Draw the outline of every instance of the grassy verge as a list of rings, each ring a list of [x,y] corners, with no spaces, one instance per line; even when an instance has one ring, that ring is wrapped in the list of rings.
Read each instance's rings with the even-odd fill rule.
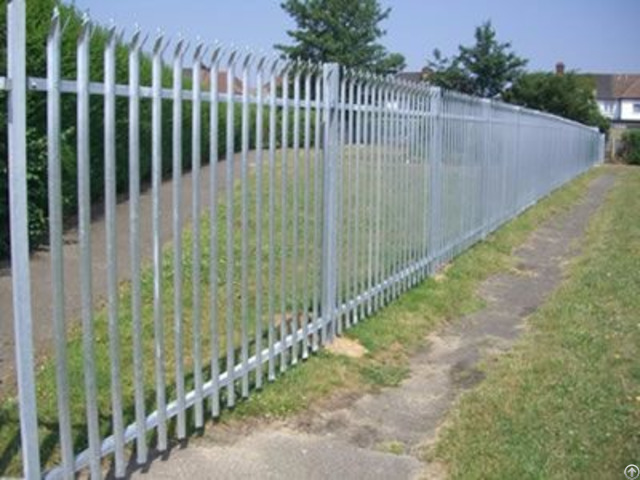
[[[548,198],[457,259],[447,272],[445,281],[428,280],[376,315],[350,330],[348,335],[360,341],[370,351],[365,357],[357,360],[322,352],[314,355],[301,366],[291,369],[276,382],[237,404],[235,410],[224,412],[223,421],[248,417],[280,417],[301,411],[313,403],[337,392],[361,392],[398,383],[407,375],[407,357],[415,347],[423,342],[423,337],[439,323],[471,311],[481,305],[473,294],[478,282],[495,272],[510,267],[510,251],[526,238],[527,234],[548,217],[571,206],[585,191],[595,172],[581,177]],[[38,400],[42,459],[48,465],[55,463],[59,458],[54,362],[44,361],[38,375]],[[262,217],[263,249],[258,250],[254,240],[249,246],[250,259],[262,256],[263,270],[258,271],[253,262],[249,266],[249,290],[254,294],[256,277],[261,274],[264,286],[269,282],[265,268],[268,263],[267,238],[269,218],[274,218],[276,237],[291,230],[293,211],[297,211],[299,218],[312,218],[304,213],[304,197],[298,197],[297,210],[290,209],[293,191],[289,192],[287,218],[280,218],[284,207],[281,201],[282,179],[279,171],[275,180],[276,197],[274,215]],[[70,336],[69,355],[72,424],[76,450],[86,446],[86,425],[82,370],[84,362],[80,333],[77,328]],[[110,379],[106,312],[104,308],[95,314],[99,422],[104,435],[111,432]],[[133,387],[130,285],[123,283],[120,295],[120,323],[123,393],[125,404],[124,421],[133,422]],[[20,472],[17,408],[14,400],[5,400],[0,406],[0,475],[12,475]],[[173,330],[173,255],[169,247],[163,254],[163,306],[165,323],[166,379],[169,399],[175,396],[175,358]],[[145,379],[148,413],[155,408],[153,360],[154,343],[152,318],[153,280],[151,269],[145,268],[142,279]],[[186,231],[184,238],[183,271],[184,361],[187,374],[193,373],[193,361],[190,355],[193,338],[191,231]],[[223,202],[219,210],[218,239],[219,264],[217,313],[220,320],[220,353],[225,352],[225,269],[226,209]],[[201,337],[204,358],[210,358],[209,308],[206,293],[208,289],[209,225],[205,220],[202,235],[202,259],[203,323]],[[289,261],[286,273],[287,293],[282,298],[276,289],[276,314],[282,311],[282,299],[286,310],[292,308],[291,285],[304,286],[305,275],[314,276],[314,269],[293,269]],[[234,283],[240,282],[240,219],[241,191],[234,191]],[[241,313],[240,300],[235,297],[233,307],[237,320]],[[249,300],[249,319],[256,315],[253,295]],[[249,193],[255,191],[255,175],[250,175]],[[250,217],[249,231],[255,231],[256,219]],[[280,258],[281,244],[275,243],[276,259]],[[186,380],[187,389],[193,388],[193,379],[189,375]],[[234,331],[234,346],[239,344],[239,331]],[[249,325],[249,336],[254,334],[253,319]],[[280,285],[281,275],[277,273],[275,283]],[[256,198],[250,197],[251,211]],[[308,226],[312,233],[314,225],[311,220]],[[280,272],[277,259],[275,271]]]
[[[369,352],[362,358],[354,359],[322,351],[265,388],[223,415],[223,421],[234,421],[249,417],[276,418],[298,413],[334,394],[364,393],[385,386],[396,386],[408,373],[408,357],[415,349],[424,343],[424,337],[441,323],[480,308],[483,304],[474,292],[481,281],[497,272],[515,268],[511,251],[523,242],[531,231],[550,217],[568,209],[584,195],[590,182],[600,172],[592,171],[560,189],[542,201],[454,260],[444,275],[437,279],[430,278],[370,318],[349,330],[345,335],[360,342]]]
[[[436,448],[435,455],[447,464],[452,478],[622,478],[625,466],[640,461],[640,296],[637,291],[640,283],[640,169],[625,169],[618,186],[590,224],[583,252],[570,267],[568,280],[530,320],[531,329],[513,351],[503,356],[488,372],[487,379],[476,389],[463,396]]]

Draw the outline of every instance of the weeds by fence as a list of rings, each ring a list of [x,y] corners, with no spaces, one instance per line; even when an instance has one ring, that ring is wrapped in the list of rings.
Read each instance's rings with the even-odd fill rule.
[[[151,84],[141,84],[142,33],[136,32],[128,45],[128,83],[115,83],[120,65],[115,29],[108,30],[101,57],[90,53],[91,22],[86,18],[77,38],[75,79],[62,79],[60,67],[62,27],[55,13],[47,42],[47,78],[27,78],[25,63],[25,0],[8,2],[8,72],[1,85],[8,91],[13,299],[20,417],[16,418],[14,402],[0,407],[0,442],[5,474],[23,472],[26,477],[68,477],[87,467],[94,478],[102,476],[102,458],[113,454],[116,477],[124,474],[131,443],[138,463],[147,461],[150,446],[165,451],[172,436],[180,439],[238,401],[277,377],[354,324],[379,309],[459,253],[557,187],[601,160],[602,139],[596,130],[563,119],[497,102],[325,65],[296,64],[232,49],[196,45],[188,57],[193,75],[190,88],[182,88],[187,47],[179,41],[167,55],[168,42],[160,35],[151,42]],[[26,105],[27,87],[36,95],[46,95],[48,190],[54,357],[35,372],[29,267],[26,146],[27,136]],[[65,291],[61,167],[61,96],[75,98],[77,192],[80,256],[80,293]],[[92,268],[91,205],[94,170],[91,149],[95,123],[102,124],[103,158],[107,264],[106,306],[96,308]],[[128,250],[119,252],[116,210],[117,177],[125,164],[128,176]],[[152,238],[140,237],[141,165],[151,165]],[[162,210],[159,194],[167,157],[171,159],[172,211]],[[190,218],[182,218],[183,168],[191,169],[193,187]],[[80,327],[64,311],[68,295],[81,295]],[[118,257],[127,257],[129,281],[118,284]],[[104,62],[102,82],[90,82],[89,71],[94,62]],[[171,88],[163,83],[166,55],[173,71]],[[148,146],[140,130],[148,112],[151,126]],[[142,241],[154,244],[149,262],[140,255]],[[225,138],[223,168],[215,168],[221,138]],[[162,215],[172,215],[171,232],[160,229]],[[227,72],[227,91],[218,88],[219,71]],[[210,72],[211,81],[204,85],[199,74],[204,65]],[[125,124],[128,150],[117,146]],[[102,101],[102,115],[97,119],[90,105]],[[234,91],[236,71],[242,81],[242,94]],[[20,430],[22,463],[18,457],[17,426]],[[201,192],[203,171],[208,175],[206,192]],[[126,110],[127,122],[116,116]],[[187,124],[183,106],[191,111]]]

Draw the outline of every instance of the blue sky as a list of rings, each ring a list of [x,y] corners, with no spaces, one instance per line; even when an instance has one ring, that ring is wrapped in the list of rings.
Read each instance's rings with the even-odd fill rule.
[[[457,45],[472,43],[474,26],[491,18],[501,41],[511,41],[515,52],[530,60],[529,68],[533,70],[551,70],[558,60],[564,61],[567,67],[585,72],[640,72],[640,0],[380,0],[383,5],[392,7],[391,17],[383,24],[388,33],[382,42],[389,50],[404,53],[410,70],[419,69],[436,46],[448,55],[456,52]],[[103,23],[113,20],[131,33],[135,21],[147,32],[154,33],[160,28],[173,37],[180,33],[193,40],[198,36],[209,43],[217,40],[269,51],[274,43],[287,41],[286,30],[293,27],[293,23],[281,8],[278,0],[77,0],[76,5],[83,10],[88,9],[92,18]]]

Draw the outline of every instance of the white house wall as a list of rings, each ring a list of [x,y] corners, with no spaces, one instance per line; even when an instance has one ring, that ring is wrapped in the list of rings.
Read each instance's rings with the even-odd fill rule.
[[[624,121],[640,121],[640,98],[636,99],[625,99],[621,100],[620,111],[620,119]]]
[[[617,99],[612,100],[608,100],[598,99],[597,101],[601,114],[606,117],[610,119],[618,119],[620,114],[619,103]]]

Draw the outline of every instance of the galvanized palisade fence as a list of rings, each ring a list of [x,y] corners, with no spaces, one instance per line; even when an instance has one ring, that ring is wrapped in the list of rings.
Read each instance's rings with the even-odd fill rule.
[[[75,79],[61,79],[61,21],[55,13],[47,43],[47,78],[27,77],[25,57],[25,0],[8,0],[8,72],[1,85],[8,93],[8,122],[13,299],[23,472],[26,478],[69,478],[86,468],[94,479],[103,475],[103,458],[113,455],[115,476],[124,475],[131,451],[139,464],[147,461],[151,444],[160,451],[219,414],[223,404],[230,407],[286,370],[435,271],[441,265],[556,188],[602,160],[602,139],[596,130],[554,116],[418,84],[351,71],[334,64],[318,65],[292,63],[231,48],[196,46],[190,56],[191,79],[184,79],[185,41],[177,41],[165,66],[166,40],[159,34],[145,54],[141,32],[136,31],[128,44],[128,85],[116,84],[116,52],[119,40],[114,28],[110,29],[102,58],[90,58],[91,22],[86,18],[77,43],[77,74]],[[57,466],[40,456],[36,361],[31,307],[26,163],[27,155],[26,89],[46,95],[49,212],[54,368],[59,438]],[[81,292],[65,292],[63,225],[61,198],[60,96],[73,95],[76,101],[79,270]],[[104,309],[96,304],[92,227],[90,122],[103,122],[104,201],[107,269]],[[116,156],[117,127],[116,105],[119,98],[127,98],[128,180],[128,229],[119,231],[116,174],[122,163]],[[151,187],[146,193],[141,175],[141,114],[151,113]],[[68,294],[81,296],[80,332],[69,330],[74,319],[64,307]],[[80,388],[69,360],[75,334],[82,352]],[[151,196],[151,234],[143,237],[141,204]],[[104,62],[104,79],[98,83],[89,81],[90,62]],[[141,85],[141,59],[151,57],[151,85]],[[162,181],[171,183],[171,209],[162,204]],[[91,100],[103,101],[103,117],[91,118]],[[163,125],[171,123],[171,151],[164,151]],[[191,136],[190,161],[183,159],[183,132]],[[72,415],[80,402],[86,422],[78,426]],[[188,174],[192,197],[185,207],[183,187]],[[129,236],[128,250],[117,249],[120,235]],[[152,244],[150,258],[141,255],[141,244]],[[170,88],[162,74],[172,70]],[[163,229],[163,218],[170,218],[171,229]],[[190,106],[189,125],[182,110]],[[226,71],[226,89],[218,84]],[[127,280],[122,282],[124,255]]]

